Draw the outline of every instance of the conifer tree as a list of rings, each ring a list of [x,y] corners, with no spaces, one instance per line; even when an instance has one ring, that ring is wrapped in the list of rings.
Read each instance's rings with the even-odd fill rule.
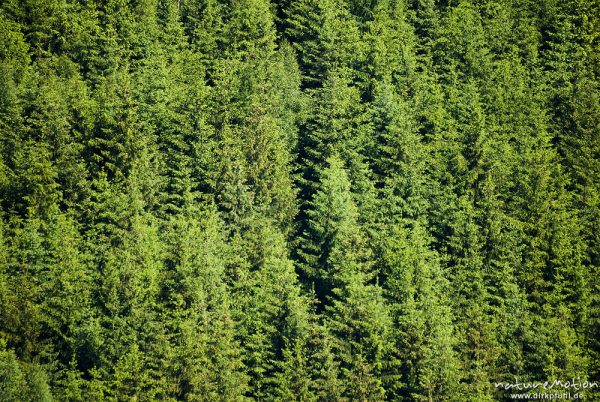
[[[363,58],[363,49],[355,46],[360,43],[360,35],[356,21],[350,17],[347,6],[344,1],[332,0],[321,1],[306,0],[292,2],[284,8],[285,22],[284,34],[297,50],[301,70],[303,74],[303,88],[317,88],[322,86],[331,71],[338,69],[353,69]]]
[[[98,268],[96,291],[94,297],[99,314],[96,329],[92,324],[91,333],[86,334],[87,342],[93,344],[100,342],[98,353],[102,358],[91,367],[98,370],[102,381],[111,385],[105,391],[107,397],[122,393],[133,397],[137,395],[161,395],[160,382],[165,379],[160,370],[161,355],[167,352],[162,346],[163,330],[159,324],[157,314],[158,283],[162,269],[163,247],[158,238],[156,219],[146,210],[153,197],[148,191],[158,191],[157,186],[151,181],[153,167],[150,159],[140,158],[135,162],[127,183],[126,191],[120,190],[122,184],[109,184],[104,176],[97,180],[97,200],[89,206],[94,209],[96,220],[88,235],[90,243],[94,245],[92,261]]]
[[[216,72],[212,123],[217,131],[217,141],[223,151],[216,166],[218,186],[215,190],[219,204],[228,211],[227,217],[237,224],[254,213],[262,216],[273,217],[284,231],[289,230],[289,222],[295,213],[294,192],[290,178],[291,164],[291,145],[295,144],[295,133],[285,129],[286,122],[281,112],[284,91],[298,83],[281,81],[280,69],[293,68],[275,50],[275,35],[272,12],[266,3],[254,3],[251,7],[242,2],[231,9],[231,30],[227,32],[231,43],[226,50],[227,58],[223,60]]]
[[[13,350],[6,349],[5,340],[0,340],[0,377],[1,381],[0,390],[0,396],[4,401],[11,402],[23,401],[32,402],[36,401],[45,402],[53,401],[47,382],[45,373],[35,364],[24,364],[18,361]]]
[[[394,323],[394,336],[397,362],[393,367],[393,378],[402,383],[390,384],[392,398],[403,400],[460,400],[464,397],[459,384],[461,377],[460,365],[454,350],[457,343],[453,326],[452,313],[446,291],[448,285],[435,254],[428,250],[426,235],[422,227],[417,224],[406,228],[396,224],[388,235],[383,258],[383,273],[385,277],[384,289],[390,305],[390,310]]]
[[[174,217],[168,227],[166,240],[170,246],[167,264],[172,266],[173,271],[167,274],[169,296],[162,318],[172,327],[174,347],[173,369],[176,373],[178,389],[174,396],[186,400],[239,400],[245,394],[247,380],[241,360],[238,344],[234,338],[235,331],[228,291],[225,281],[225,263],[227,259],[227,250],[221,223],[213,206],[203,207],[196,206],[190,193],[185,195],[186,202],[182,214]]]
[[[44,335],[52,340],[55,350],[55,354],[61,375],[66,375],[73,369],[76,376],[80,373],[77,364],[80,360],[79,339],[80,329],[87,320],[91,319],[91,281],[92,277],[85,264],[85,257],[82,252],[82,240],[75,224],[73,218],[55,211],[48,222],[48,226],[45,230],[46,236],[45,246],[48,252],[45,263],[45,269],[41,276],[42,283],[40,287],[41,299],[41,308],[44,314]]]
[[[346,386],[342,394],[350,398],[367,399],[381,399],[384,394],[381,379],[381,365],[389,351],[389,318],[378,286],[371,283],[374,278],[370,251],[360,230],[356,207],[352,198],[349,179],[340,159],[335,155],[327,159],[327,165],[321,172],[319,189],[313,198],[313,209],[309,210],[308,230],[304,233],[302,254],[304,271],[315,284],[316,296],[325,304],[324,321],[333,336],[332,349],[340,367],[340,379]]]

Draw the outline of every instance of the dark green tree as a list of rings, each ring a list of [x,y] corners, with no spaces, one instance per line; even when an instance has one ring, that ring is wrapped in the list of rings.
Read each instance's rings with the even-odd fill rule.
[[[389,230],[382,258],[385,294],[390,306],[390,313],[394,323],[393,335],[396,361],[391,372],[393,381],[390,385],[390,398],[402,400],[462,400],[465,396],[459,382],[462,376],[460,363],[455,351],[457,342],[447,290],[448,284],[435,253],[429,249],[426,232],[419,224],[404,227],[397,223]]]

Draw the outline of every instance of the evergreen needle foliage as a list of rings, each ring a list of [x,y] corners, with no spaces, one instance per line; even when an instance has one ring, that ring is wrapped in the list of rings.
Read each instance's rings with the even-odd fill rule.
[[[600,380],[600,1],[589,0],[1,0],[0,5],[0,402],[74,401],[508,401],[512,394],[494,383]],[[587,400],[600,400],[598,388],[579,390]]]

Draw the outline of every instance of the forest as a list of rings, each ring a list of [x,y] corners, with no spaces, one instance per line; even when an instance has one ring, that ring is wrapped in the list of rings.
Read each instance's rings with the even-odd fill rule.
[[[94,401],[435,401],[480,402],[513,400],[516,389],[497,384],[563,382],[547,392],[578,393],[587,401],[600,401],[600,361],[600,0],[0,0],[0,402]]]

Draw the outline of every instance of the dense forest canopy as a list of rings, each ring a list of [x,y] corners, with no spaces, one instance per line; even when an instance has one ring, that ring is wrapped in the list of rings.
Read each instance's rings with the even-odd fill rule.
[[[589,0],[0,0],[0,401],[74,401],[509,401],[511,393],[494,383],[600,380],[600,1]],[[580,391],[589,400],[598,400],[598,388]]]

